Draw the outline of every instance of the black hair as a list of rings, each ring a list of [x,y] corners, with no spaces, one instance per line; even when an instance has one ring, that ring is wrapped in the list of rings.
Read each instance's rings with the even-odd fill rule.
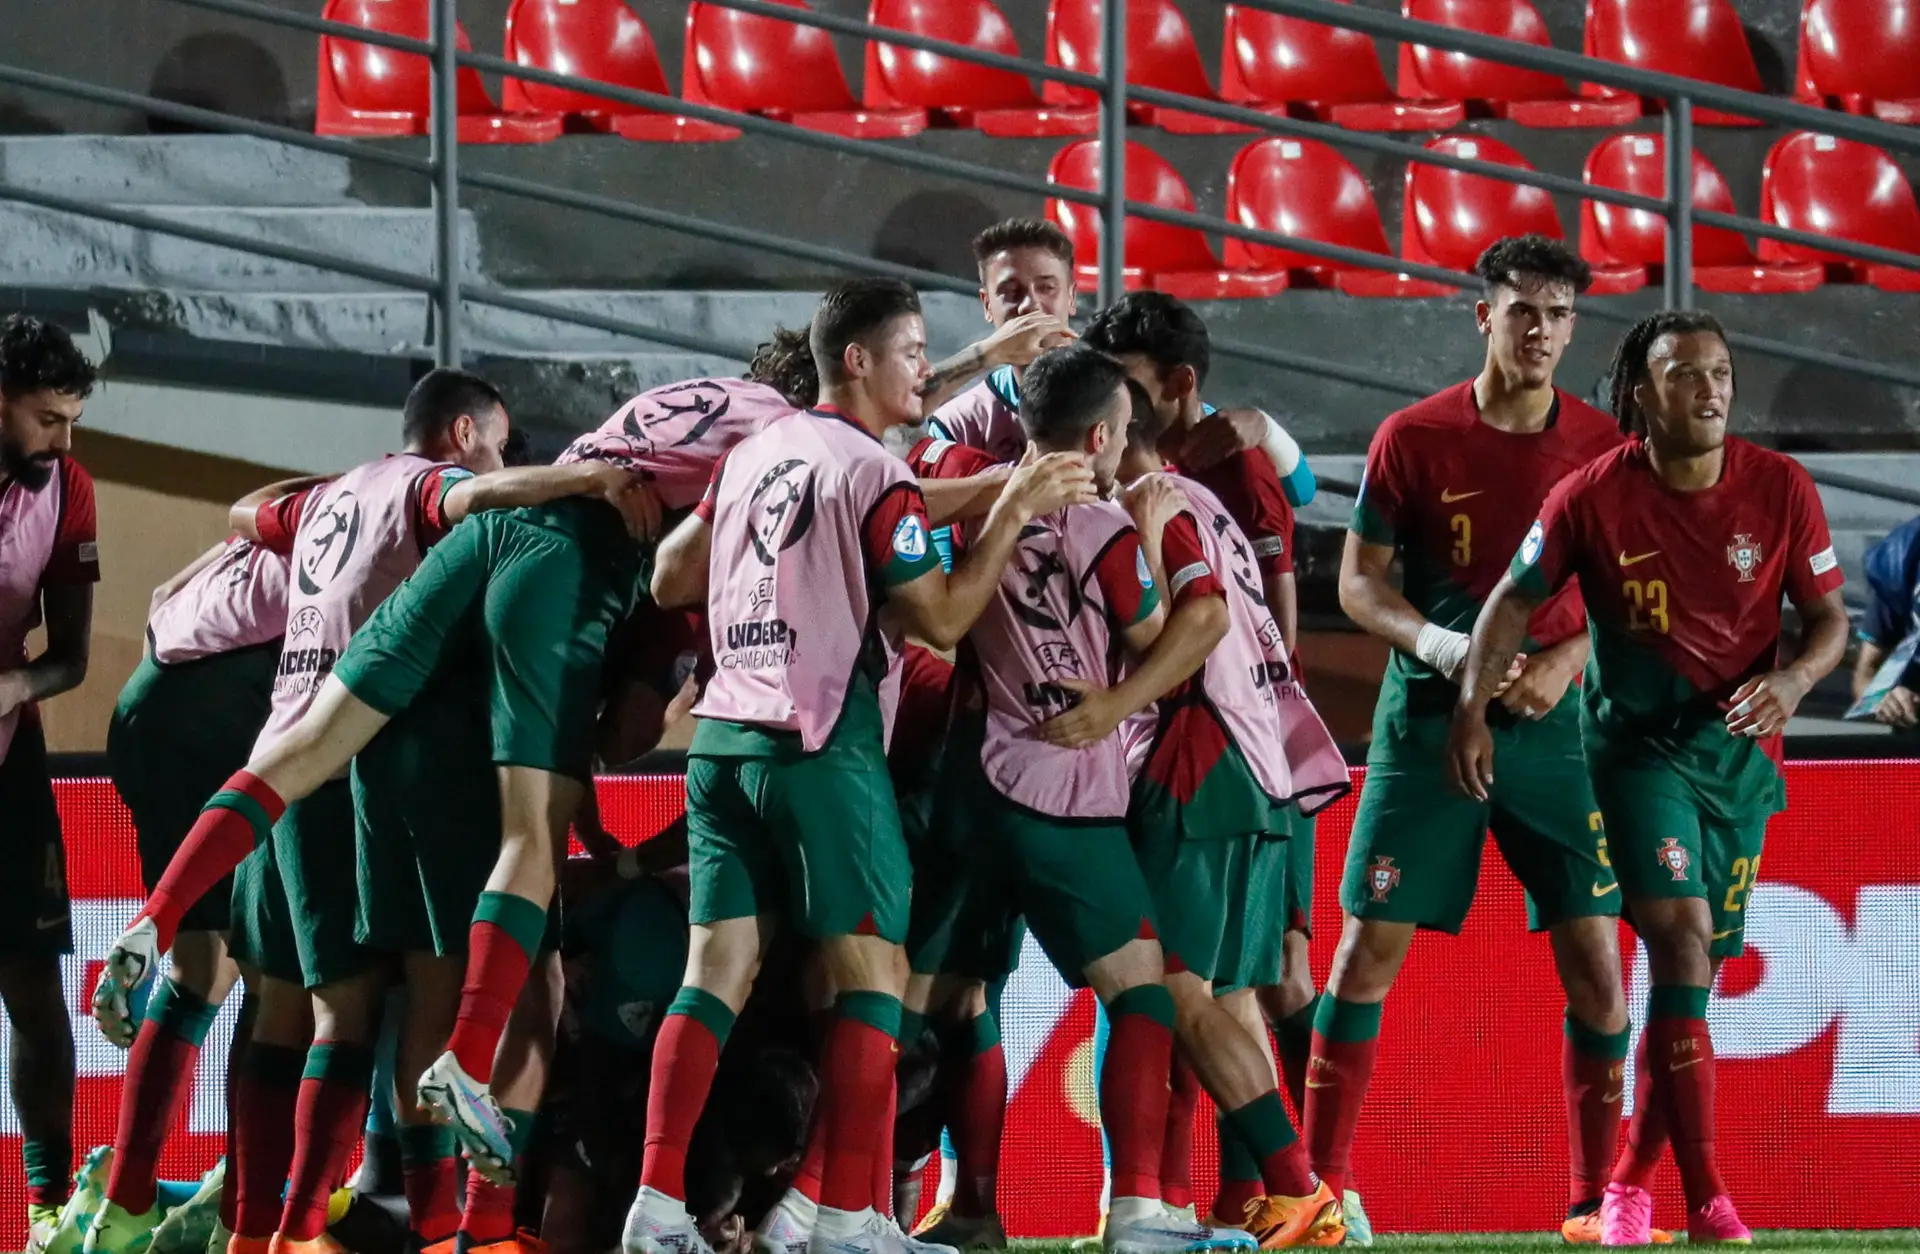
[[[1011,218],[991,225],[974,237],[972,247],[976,262],[983,274],[988,261],[998,253],[1021,248],[1039,248],[1060,259],[1071,273],[1074,265],[1074,249],[1070,238],[1056,225],[1043,219]]]
[[[1578,294],[1586,291],[1592,282],[1592,267],[1565,241],[1537,234],[1499,238],[1481,253],[1472,271],[1483,280],[1483,296],[1491,302],[1499,287],[1516,288],[1525,279],[1567,284]]]
[[[1162,419],[1147,389],[1130,375],[1125,381],[1131,405],[1131,420],[1128,430],[1128,444],[1130,448],[1156,453],[1160,438],[1164,435],[1167,425]]]
[[[96,368],[76,345],[67,330],[51,322],[24,314],[13,314],[0,321],[0,394],[16,399],[42,390],[83,399],[89,395],[99,375]]]
[[[494,385],[477,375],[463,370],[442,367],[432,370],[417,382],[407,397],[403,410],[403,441],[408,448],[424,447],[445,434],[460,416],[466,415],[483,422],[494,413],[505,408],[504,397]]]
[[[898,317],[921,313],[921,303],[915,290],[902,280],[885,278],[864,278],[841,282],[829,289],[822,299],[810,324],[809,343],[821,383],[831,384],[845,382],[844,350],[851,344],[868,340]]]
[[[1668,310],[1649,315],[1634,325],[1621,340],[1610,367],[1606,389],[1608,407],[1617,419],[1623,434],[1644,436],[1648,433],[1646,417],[1633,397],[1633,389],[1648,374],[1650,349],[1661,337],[1669,334],[1712,333],[1726,343],[1726,332],[1717,318],[1703,311]]]
[[[1127,378],[1120,362],[1105,353],[1078,344],[1047,351],[1030,363],[1022,377],[1020,419],[1027,436],[1042,445],[1059,451],[1078,447],[1095,424],[1102,420],[1115,392]]]
[[[510,430],[502,451],[503,465],[507,467],[519,467],[535,464],[535,455],[528,429],[522,426],[514,426]]]
[[[714,1086],[709,1112],[723,1133],[733,1162],[746,1175],[762,1174],[773,1165],[803,1150],[820,1085],[813,1067],[798,1052],[779,1046],[766,1046],[741,1056],[737,1063],[723,1066]]]
[[[808,331],[776,327],[771,339],[757,347],[745,376],[748,380],[774,387],[791,404],[800,408],[810,407],[818,403],[820,376],[810,347]]]
[[[1203,385],[1210,367],[1210,337],[1204,321],[1186,303],[1158,291],[1130,292],[1096,314],[1081,338],[1087,345],[1113,355],[1139,354],[1151,361],[1162,374],[1183,364],[1194,369],[1197,383]]]

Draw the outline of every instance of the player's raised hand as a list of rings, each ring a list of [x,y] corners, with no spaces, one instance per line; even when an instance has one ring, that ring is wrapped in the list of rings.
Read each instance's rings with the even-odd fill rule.
[[[1030,517],[1047,514],[1073,505],[1090,503],[1098,499],[1097,487],[1091,470],[1082,454],[1075,452],[1042,453],[1030,442],[1026,452],[1007,480],[1000,499],[1014,504]]]
[[[1067,345],[1078,338],[1065,319],[1042,311],[1037,310],[1015,317],[999,328],[982,344],[987,364],[1024,367],[1044,352]]]
[[[1068,748],[1078,748],[1099,742],[1115,731],[1125,715],[1112,698],[1109,690],[1080,679],[1061,678],[1050,682],[1077,695],[1079,699],[1072,708],[1047,720],[1035,728],[1035,734],[1046,742]]]
[[[1483,711],[1457,705],[1451,717],[1447,750],[1447,776],[1449,784],[1455,791],[1481,802],[1488,801],[1493,783],[1493,767],[1494,745]]]
[[[660,500],[649,484],[637,479],[629,478],[626,483],[605,498],[619,510],[630,534],[634,539],[644,541],[651,540],[659,536],[662,526],[663,510]]]
[[[158,963],[159,943],[157,926],[149,919],[143,917],[135,920],[110,949],[92,997],[91,1011],[103,1034],[115,1045],[125,1049],[132,1044],[137,1026],[131,1014],[129,994],[151,975]]]
[[[1764,739],[1781,733],[1812,685],[1798,671],[1789,668],[1748,679],[1733,695],[1726,721],[1730,734]]]
[[[1920,697],[1911,689],[1900,685],[1889,690],[1872,716],[1875,721],[1885,725],[1902,728],[1912,728],[1920,724]]]
[[[1137,480],[1119,492],[1120,502],[1132,517],[1137,530],[1144,535],[1158,535],[1173,518],[1191,507],[1186,495],[1171,478],[1165,475],[1150,475]]]
[[[1267,414],[1256,408],[1239,408],[1230,410],[1219,410],[1201,419],[1187,434],[1181,446],[1179,460],[1183,468],[1205,470],[1236,453],[1261,447],[1267,436]]]

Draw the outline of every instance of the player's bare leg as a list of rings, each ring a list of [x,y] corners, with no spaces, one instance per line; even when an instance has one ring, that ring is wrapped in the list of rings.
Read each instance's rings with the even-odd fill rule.
[[[1281,1081],[1298,1115],[1304,1118],[1305,1095],[1304,1082],[1311,1046],[1312,1016],[1317,995],[1310,966],[1308,935],[1297,929],[1288,929],[1283,936],[1283,962],[1280,982],[1254,990],[1262,1013],[1273,1030]]]
[[[459,1178],[461,1170],[452,1131],[433,1122],[431,1113],[418,1104],[412,1081],[441,1054],[453,1026],[463,971],[461,958],[418,951],[404,953],[402,961],[407,997],[396,1050],[393,1097],[410,1229],[423,1248],[452,1237],[460,1224]]]
[[[1567,1003],[1562,1055],[1568,1126],[1570,1171],[1567,1215],[1561,1234],[1570,1243],[1593,1244],[1601,1238],[1600,1206],[1618,1145],[1625,1065],[1630,1030],[1620,966],[1617,919],[1611,916],[1592,916],[1560,921],[1549,928],[1549,938]]]
[[[997,1211],[997,1175],[1005,1114],[1007,1075],[1004,1054],[983,982],[963,976],[914,974],[909,977],[905,1002],[908,1012],[927,1016],[934,1024],[941,1050],[935,1100],[955,1150],[952,1200],[931,1211],[913,1235],[928,1242],[968,1250],[1005,1248],[1007,1238]]]
[[[489,1086],[504,1029],[538,952],[555,886],[555,860],[585,787],[580,781],[548,771],[520,766],[498,767],[503,835],[494,867],[477,905],[469,936],[465,983],[446,1051],[419,1077],[419,1102],[453,1127],[475,1170],[497,1183],[511,1183],[513,1150],[509,1127]]]

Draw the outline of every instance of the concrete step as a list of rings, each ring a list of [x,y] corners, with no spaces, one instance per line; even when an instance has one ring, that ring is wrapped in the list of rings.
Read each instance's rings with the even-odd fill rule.
[[[11,136],[0,140],[0,183],[90,200],[145,205],[327,206],[353,203],[350,164],[345,158],[238,135],[124,136]]]
[[[0,259],[0,285],[59,287],[180,288],[229,292],[298,291],[321,293],[386,290],[358,278],[113,223],[11,203],[0,203],[0,235],[9,245]],[[432,212],[352,206],[319,208],[176,206],[134,206],[155,217],[261,241],[305,248],[425,277],[434,257]],[[461,214],[462,271],[477,279],[480,267],[479,237],[470,213]]]

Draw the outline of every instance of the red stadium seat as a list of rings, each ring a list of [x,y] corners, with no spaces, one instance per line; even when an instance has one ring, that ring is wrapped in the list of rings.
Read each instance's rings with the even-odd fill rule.
[[[1393,255],[1369,186],[1356,168],[1334,148],[1316,141],[1273,137],[1250,145],[1238,152],[1227,177],[1227,218],[1238,226],[1283,233],[1389,257]],[[1371,271],[1280,248],[1228,238],[1223,254],[1228,268],[1286,276],[1292,285],[1351,288],[1356,295],[1447,295],[1454,289],[1386,271]]]
[[[830,35],[826,30],[696,2],[687,9],[684,61],[684,97],[690,101],[786,121],[804,128],[856,138],[906,138],[923,132],[928,120],[923,109],[863,109],[849,89]],[[804,0],[773,0],[789,7],[805,10]]]
[[[1049,137],[1096,134],[1098,127],[1098,105],[1046,105],[1023,75],[874,41],[867,45],[863,101],[870,110],[923,109],[949,124],[976,127],[985,133],[1011,137]],[[1020,51],[1003,13],[989,0],[872,0],[869,23],[1017,57]]]
[[[1764,221],[1784,227],[1912,253],[1920,253],[1920,209],[1901,169],[1885,151],[1855,141],[1802,132],[1785,136],[1769,151],[1763,171],[1761,215]],[[1825,264],[1829,281],[1865,282],[1886,291],[1920,292],[1920,271],[1849,259],[1817,249],[1763,239],[1759,245],[1760,258],[1770,261],[1811,261]]]
[[[318,46],[316,130],[318,134],[363,137],[415,136],[429,133],[431,72],[427,57],[323,34]],[[458,138],[461,143],[542,143],[561,134],[560,119],[511,116],[498,111],[476,71],[462,67],[457,73]],[[430,39],[428,0],[328,0],[322,15],[325,19],[413,39]],[[464,27],[458,29],[458,47],[471,49]]]
[[[1760,262],[1742,236],[1726,229],[1696,225],[1693,230],[1694,284],[1711,292],[1778,294],[1812,291],[1823,282],[1823,267],[1813,262],[1768,264]],[[1587,200],[1582,205],[1581,253],[1592,263],[1652,270],[1665,266],[1665,220],[1653,213]],[[1663,136],[1637,134],[1612,136],[1597,146],[1587,159],[1583,178],[1590,184],[1655,197],[1665,195],[1665,153]],[[1719,171],[1697,149],[1693,154],[1693,202],[1698,208],[1729,214],[1736,213],[1731,192]]]
[[[623,0],[514,0],[506,18],[504,57],[519,64],[663,95],[671,95],[650,32]],[[613,132],[630,139],[654,141],[704,141],[734,139],[741,133],[735,128],[654,111],[573,90],[508,77],[503,83],[502,106],[513,115],[576,120],[588,130]]]
[[[1228,101],[1281,116],[1292,114],[1355,129],[1371,131],[1444,131],[1464,120],[1465,108],[1459,101],[1404,100],[1394,95],[1380,66],[1373,40],[1365,34],[1231,5],[1226,8],[1220,95]]]
[[[1807,0],[1803,9],[1799,40],[1798,99],[1819,106],[1831,98],[1850,113],[1871,115],[1896,124],[1920,124],[1920,21],[1910,0]]]
[[[1128,0],[1126,66],[1128,83],[1213,101],[1219,99],[1209,82],[1190,26],[1172,0]],[[1102,0],[1054,0],[1049,12],[1047,62],[1060,68],[1097,74],[1101,69]],[[1133,104],[1128,108],[1131,120],[1179,133],[1196,134],[1248,133],[1252,128],[1157,106]],[[1098,103],[1093,92],[1050,82],[1043,86],[1043,98],[1051,104],[1088,105]]]
[[[1125,286],[1130,290],[1155,289],[1188,301],[1269,296],[1287,287],[1287,273],[1264,274],[1237,272],[1223,267],[1200,231],[1128,216],[1125,229]],[[1126,198],[1188,213],[1195,209],[1192,196],[1182,176],[1152,149],[1129,141],[1126,150]],[[1097,290],[1101,240],[1098,208],[1049,198],[1045,213],[1073,241],[1076,259],[1076,283],[1082,291]],[[1100,142],[1084,141],[1064,147],[1049,164],[1049,182],[1096,191],[1100,181]]]
[[[1418,45],[1402,44],[1399,56],[1399,92],[1405,96],[1473,101],[1488,112],[1526,125],[1553,127],[1622,125],[1640,115],[1637,100],[1591,100],[1580,97],[1558,76]],[[1542,47],[1552,46],[1544,22],[1529,0],[1401,0],[1404,16]]]
[[[1402,257],[1461,271],[1470,270],[1481,252],[1498,238],[1536,233],[1557,239],[1565,236],[1550,194],[1544,190],[1416,161],[1410,164],[1406,173]],[[1516,150],[1487,137],[1443,136],[1425,145],[1430,151],[1527,170],[1534,169]],[[1635,290],[1644,284],[1644,270],[1639,266],[1594,264],[1593,294],[1606,295]]]
[[[1641,69],[1709,82],[1756,94],[1765,92],[1740,20],[1730,0],[1588,0],[1584,45],[1586,55]],[[1692,116],[1697,123],[1709,125],[1754,126],[1763,124],[1758,120],[1711,109],[1695,108]],[[1637,100],[1633,93],[1589,83],[1582,92],[1591,98],[1621,101]]]

